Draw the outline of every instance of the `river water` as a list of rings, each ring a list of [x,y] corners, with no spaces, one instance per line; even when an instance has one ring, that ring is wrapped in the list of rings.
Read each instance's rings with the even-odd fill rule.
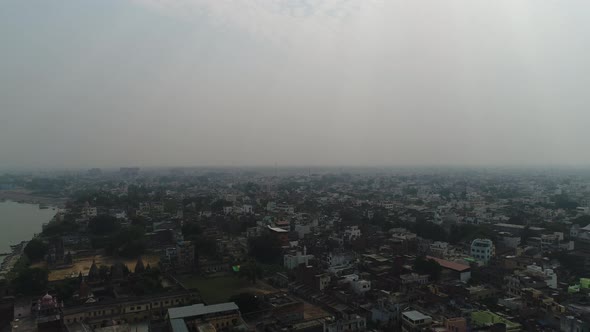
[[[47,209],[40,209],[38,204],[19,203],[10,201],[0,202],[0,253],[6,253],[11,251],[10,246],[19,243],[24,240],[29,241],[33,235],[42,231],[42,224],[49,222],[58,211],[50,207]],[[0,261],[4,258],[1,256]]]

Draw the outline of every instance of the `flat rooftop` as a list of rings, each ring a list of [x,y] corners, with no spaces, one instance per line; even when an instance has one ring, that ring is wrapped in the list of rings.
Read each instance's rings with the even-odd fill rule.
[[[431,317],[423,314],[423,313],[413,310],[415,311],[411,311],[403,312],[402,315],[405,316],[411,320],[414,321],[422,320],[431,319]]]
[[[223,312],[228,311],[239,310],[238,306],[233,302],[228,302],[212,305],[196,304],[194,305],[168,309],[168,315],[171,320],[175,319],[209,314]]]

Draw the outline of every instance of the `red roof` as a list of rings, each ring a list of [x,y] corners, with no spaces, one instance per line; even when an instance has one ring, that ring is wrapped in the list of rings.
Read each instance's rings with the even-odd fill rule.
[[[454,262],[453,262],[430,256],[425,256],[429,259],[431,259],[435,261],[444,268],[450,269],[459,272],[463,272],[471,268],[470,267],[470,266]]]

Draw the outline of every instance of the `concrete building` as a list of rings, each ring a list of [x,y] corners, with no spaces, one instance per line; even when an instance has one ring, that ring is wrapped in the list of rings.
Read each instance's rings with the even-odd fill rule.
[[[294,253],[286,254],[284,256],[284,267],[290,270],[291,270],[302,264],[306,265],[305,266],[309,265],[309,260],[314,258],[314,256],[312,255],[307,255],[307,250],[305,246],[303,252],[299,251],[298,251],[293,254]]]
[[[491,258],[495,256],[495,248],[493,242],[489,239],[474,239],[471,245],[471,256],[476,259],[476,260],[485,264],[489,262]]]
[[[168,309],[167,317],[170,331],[175,332],[199,331],[199,327],[210,324],[218,331],[237,327],[243,324],[238,306],[232,302],[210,305],[198,304],[175,308]]]
[[[67,326],[71,324],[83,323],[92,328],[100,328],[106,319],[113,324],[118,325],[143,321],[163,319],[166,315],[167,309],[176,306],[188,304],[194,299],[194,294],[184,291],[171,293],[148,297],[126,298],[118,299],[113,301],[89,303],[78,306],[67,307],[63,309],[63,323]]]
[[[276,238],[280,242],[283,247],[288,247],[289,245],[289,239],[288,235],[289,233],[287,230],[280,228],[268,226],[267,228],[269,233]]]
[[[195,252],[194,245],[189,241],[182,241],[177,243],[176,250],[178,267],[185,270],[192,270],[195,266],[195,258],[194,254]]]
[[[402,313],[402,332],[411,332],[426,331],[432,324],[432,318],[418,311],[408,311]]]
[[[400,280],[402,285],[406,285],[413,284],[423,285],[427,284],[429,279],[429,275],[422,275],[415,273],[412,273],[408,274],[400,275]]]
[[[518,323],[513,322],[506,318],[498,314],[488,311],[475,311],[471,313],[471,323],[472,327],[477,328],[483,328],[501,324],[506,328],[501,330],[508,332],[517,331],[521,331],[522,326]]]
[[[577,318],[573,316],[562,316],[560,319],[560,332],[586,332],[590,331],[590,322]]]
[[[349,226],[351,227],[347,227],[344,232],[344,239],[347,241],[352,241],[357,239],[361,237],[361,231],[358,226]]]
[[[443,272],[441,278],[444,280],[459,280],[463,282],[468,282],[471,277],[471,271],[470,266],[463,264],[441,259],[434,257],[430,256],[426,256],[427,258],[436,261],[443,268]]]

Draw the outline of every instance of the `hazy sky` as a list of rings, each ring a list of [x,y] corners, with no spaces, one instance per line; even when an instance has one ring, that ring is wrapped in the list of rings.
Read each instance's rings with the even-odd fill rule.
[[[387,165],[518,165],[543,164],[590,165],[590,0],[431,0],[72,0],[48,1],[5,0],[0,2],[0,167],[75,167],[203,165]]]

